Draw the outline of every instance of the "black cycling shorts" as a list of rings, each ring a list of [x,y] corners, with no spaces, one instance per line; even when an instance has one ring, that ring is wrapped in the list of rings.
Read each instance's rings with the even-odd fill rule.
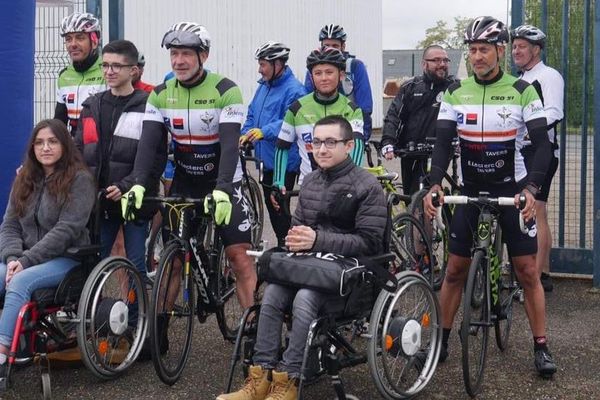
[[[536,200],[546,202],[548,201],[551,184],[554,176],[558,168],[559,159],[554,156],[554,150],[553,148],[552,153],[551,161],[547,171],[542,185],[539,192],[536,197]],[[525,147],[521,152],[524,158],[525,166],[528,171],[531,169],[533,161],[533,151],[528,151],[529,145],[526,149]]]
[[[232,212],[230,222],[228,225],[217,226],[216,232],[220,235],[225,247],[236,244],[246,243],[251,244],[251,228],[249,211],[251,206],[250,200],[246,196],[242,194],[242,181],[232,183],[232,195],[229,197],[232,204]],[[199,180],[176,174],[173,180],[170,193],[171,196],[204,197],[212,192],[215,186],[214,182],[210,183],[203,180]]]
[[[479,213],[479,209],[477,205],[470,204],[466,205],[456,205],[450,226],[449,249],[450,253],[463,257],[471,257],[473,242],[473,238],[476,232],[477,228]],[[515,207],[499,207],[500,211],[499,222],[502,229],[502,234],[503,240],[507,245],[508,251],[511,257],[518,256],[528,255],[537,253],[537,238],[535,225],[529,226],[529,230],[528,234],[523,234],[520,229],[519,222],[519,210]],[[519,192],[515,183],[495,190],[486,190],[490,193],[490,197],[512,197]],[[463,188],[460,194],[474,197],[478,195],[478,190],[471,190]]]

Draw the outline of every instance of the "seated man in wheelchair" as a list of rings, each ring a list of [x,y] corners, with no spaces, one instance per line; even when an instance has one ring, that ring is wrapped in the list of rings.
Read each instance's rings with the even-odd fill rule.
[[[0,230],[0,296],[4,296],[4,306],[0,319],[0,389],[6,388],[7,360],[19,311],[30,299],[35,289],[57,286],[70,270],[80,263],[65,256],[68,247],[90,244],[86,225],[95,201],[95,186],[93,178],[84,165],[65,125],[57,119],[40,121],[33,130],[22,167],[13,184],[8,206]]]
[[[300,192],[299,200],[286,241],[287,248],[294,252],[317,252],[332,253],[350,257],[376,255],[383,251],[384,233],[388,217],[386,201],[381,187],[374,176],[354,164],[349,156],[354,146],[352,128],[349,122],[340,116],[328,116],[315,123],[312,144],[313,156],[319,168],[306,176]],[[310,325],[325,304],[340,296],[323,294],[314,290],[281,285],[272,283],[266,287],[260,311],[253,363],[244,386],[238,392],[219,395],[218,400],[296,399],[305,345]],[[292,311],[292,328],[289,334],[289,343],[281,361],[278,359],[284,315]]]

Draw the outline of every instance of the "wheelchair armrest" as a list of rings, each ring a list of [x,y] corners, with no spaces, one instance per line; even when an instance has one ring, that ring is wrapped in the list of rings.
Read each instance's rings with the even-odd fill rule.
[[[92,245],[87,245],[76,247],[71,247],[67,249],[67,255],[73,258],[78,259],[85,258],[83,257],[99,254],[101,250],[101,245],[97,244],[90,244]]]
[[[394,260],[396,256],[392,253],[387,253],[385,254],[369,257],[366,259],[373,263],[382,265],[390,262]]]

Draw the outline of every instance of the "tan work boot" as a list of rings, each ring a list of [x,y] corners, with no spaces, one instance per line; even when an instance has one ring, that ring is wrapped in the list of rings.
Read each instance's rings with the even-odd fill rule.
[[[268,379],[268,375],[269,371],[259,366],[250,366],[248,376],[243,387],[239,391],[227,394],[222,394],[218,396],[216,400],[264,400],[270,389],[271,383]]]
[[[271,389],[268,396],[264,400],[296,400],[298,395],[297,380],[289,378],[287,372],[280,372],[272,371],[272,380]]]

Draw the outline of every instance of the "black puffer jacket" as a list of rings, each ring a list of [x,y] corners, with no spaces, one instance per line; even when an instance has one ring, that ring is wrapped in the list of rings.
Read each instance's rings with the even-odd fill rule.
[[[426,137],[435,137],[435,127],[442,95],[451,83],[458,81],[452,76],[442,81],[434,81],[425,76],[419,76],[404,82],[389,108],[385,118],[382,134],[382,146],[392,144],[398,148],[404,147],[408,142],[423,143]]]
[[[340,164],[328,170],[318,169],[310,173],[304,178],[297,207],[291,224],[309,226],[317,231],[317,237],[312,250],[335,253],[347,256],[359,256],[379,254],[383,251],[383,241],[387,218],[387,206],[381,186],[373,175],[356,165],[349,158]]]
[[[148,93],[136,89],[132,97],[124,107],[122,113],[111,117],[118,119],[113,132],[100,132],[102,102],[107,101],[108,91],[95,94],[84,101],[79,123],[75,137],[76,144],[83,156],[84,160],[101,186],[106,187],[112,185],[118,186],[123,195],[135,184],[132,172],[142,130],[142,125]],[[145,196],[154,196],[158,193],[159,179],[164,169],[166,161],[166,152],[162,156],[157,151],[150,176],[151,183],[146,186]],[[146,219],[152,217],[156,210],[156,205],[148,204],[135,214],[140,218]],[[112,215],[120,215],[120,202],[106,201],[104,205],[107,211]],[[101,148],[109,148],[107,155],[103,155]],[[107,144],[101,143],[106,138],[110,138],[111,142]]]

